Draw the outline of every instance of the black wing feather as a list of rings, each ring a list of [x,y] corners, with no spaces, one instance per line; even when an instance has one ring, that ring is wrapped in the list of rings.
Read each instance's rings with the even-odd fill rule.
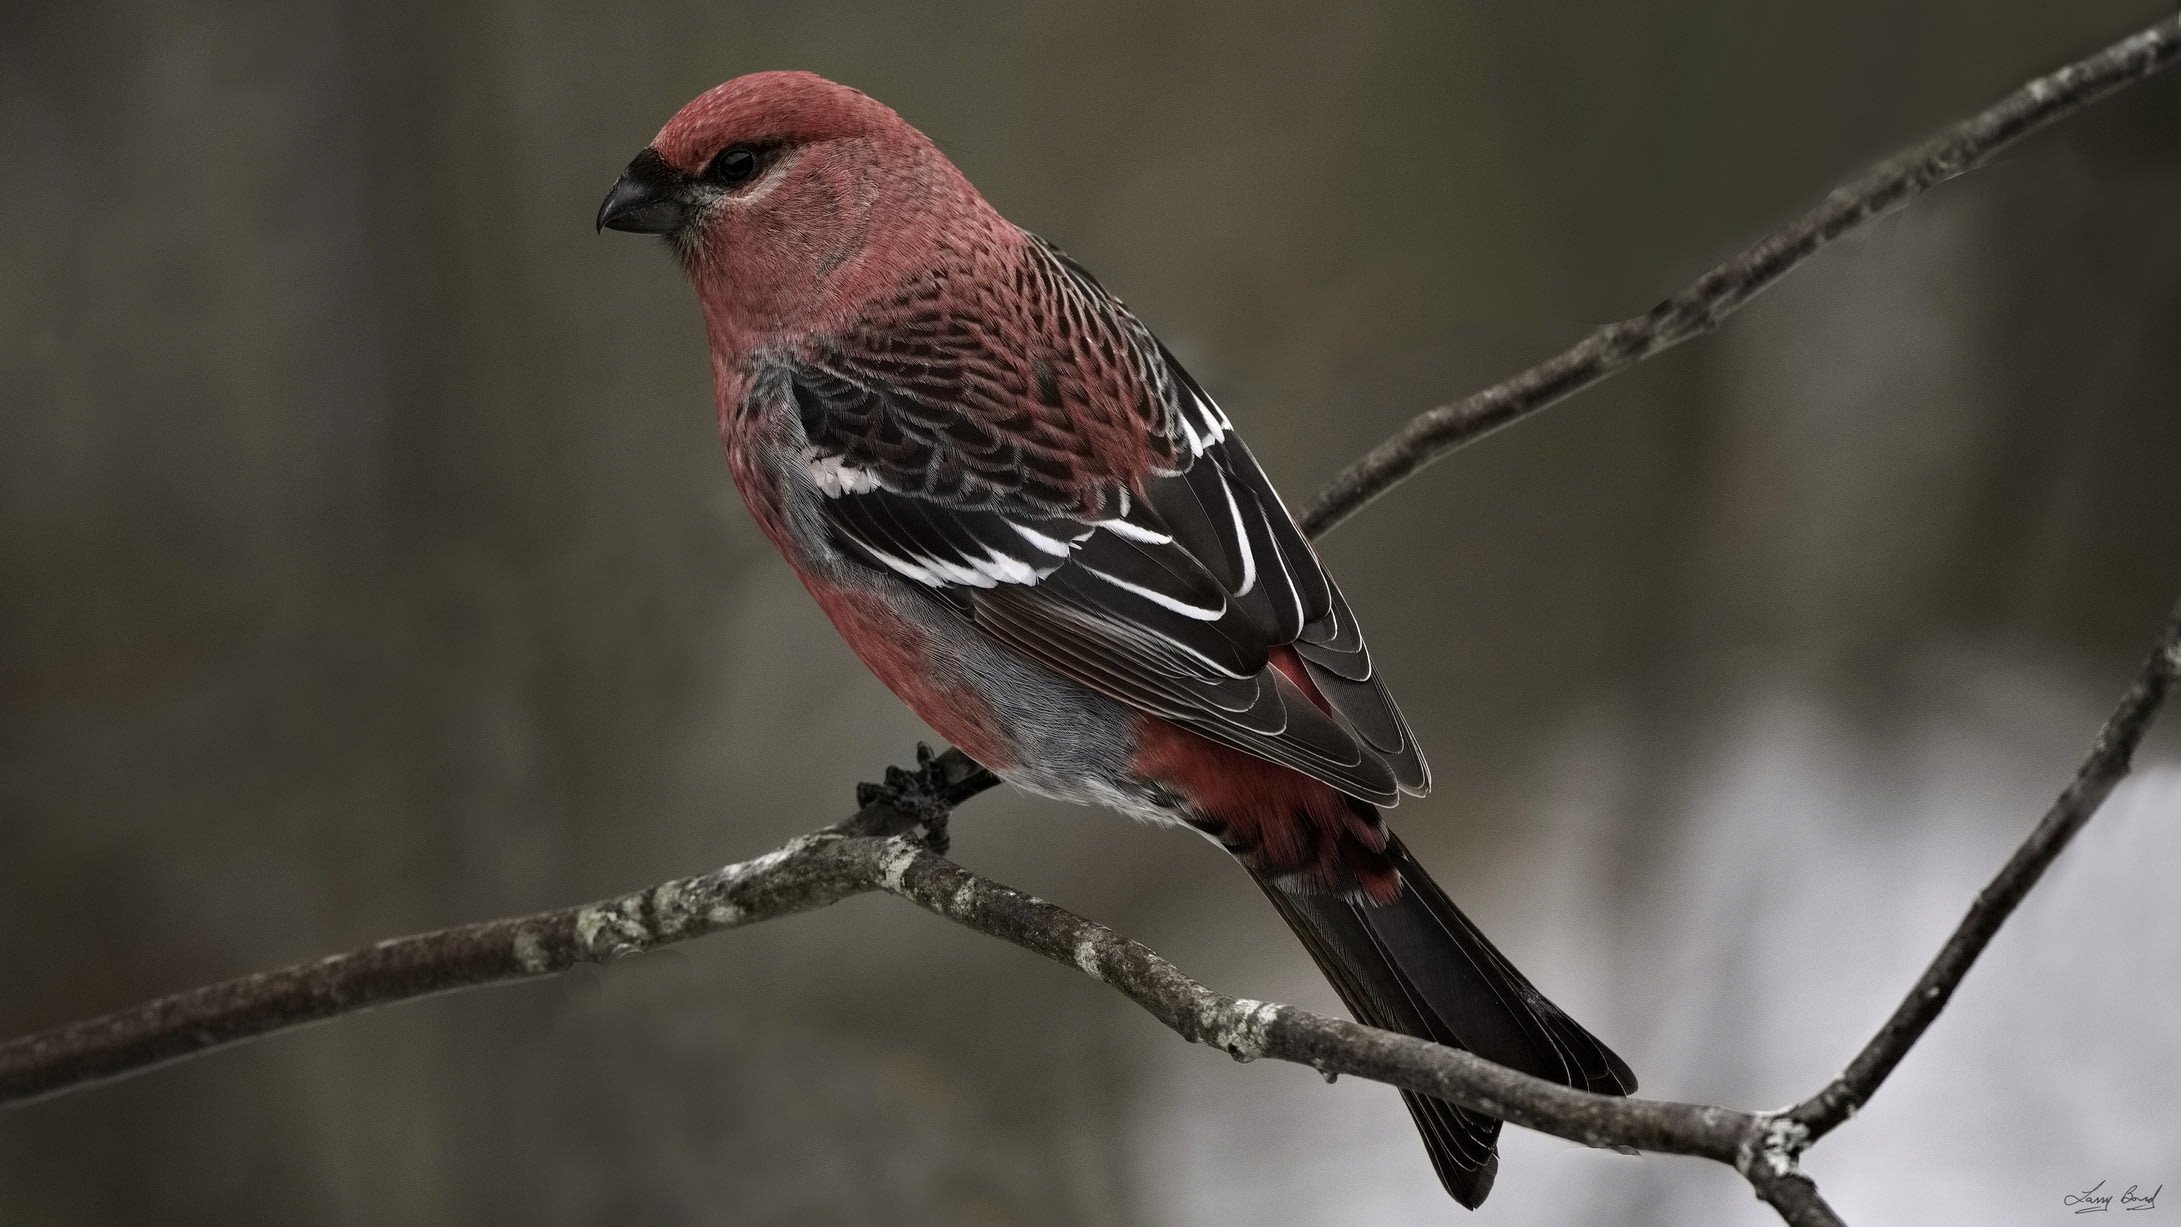
[[[1428,774],[1408,728],[1374,672],[1352,614],[1231,424],[1169,352],[1082,274],[1048,249],[1049,275],[1069,287],[1054,309],[1067,329],[1092,336],[1099,356],[1132,359],[1149,404],[1154,452],[1172,462],[1130,487],[1116,482],[1088,501],[1070,479],[1069,442],[1023,400],[1010,402],[988,385],[997,364],[952,351],[976,338],[948,333],[948,346],[906,345],[858,356],[830,349],[782,361],[814,464],[836,464],[820,505],[828,533],[846,556],[941,591],[983,631],[1051,668],[1138,709],[1177,721],[1219,742],[1310,774],[1362,800],[1385,806],[1428,787]],[[1291,644],[1332,713],[1329,717],[1269,662],[1272,649]]]

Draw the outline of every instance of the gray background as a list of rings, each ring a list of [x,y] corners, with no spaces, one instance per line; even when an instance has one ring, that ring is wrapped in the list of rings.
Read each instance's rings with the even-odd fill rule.
[[[1195,367],[1296,499],[1415,410],[1486,384],[1656,300],[1871,160],[2170,9],[2124,0],[1033,5],[14,2],[0,14],[0,1033],[384,936],[597,896],[761,851],[847,811],[852,789],[928,735],[851,658],[744,516],[718,456],[695,306],[654,245],[589,229],[603,189],[681,101],[744,70],[804,66],[870,90],[934,136],[1003,210],[1096,268]],[[1544,987],[1629,1056],[1653,1094],[1769,1107],[1815,1089],[1860,1043],[2067,772],[2181,585],[2181,77],[2105,104],[1828,253],[1723,330],[1429,471],[1325,543],[1439,771],[1440,791],[1396,819],[1449,889]],[[1187,1049],[1095,983],[879,898],[606,968],[359,1017],[0,1117],[0,1224],[1320,1224],[1453,1222],[1391,1091]],[[2170,734],[2023,913],[1892,1086],[1810,1164],[1856,1223],[2059,1223],[2068,1189],[2181,1181],[2181,757]],[[956,820],[961,861],[1120,926],[1224,990],[1334,1008],[1297,946],[1213,848],[1101,814],[995,793]],[[1617,1157],[1514,1131],[1485,1223],[1763,1223],[1735,1176],[1688,1160]]]

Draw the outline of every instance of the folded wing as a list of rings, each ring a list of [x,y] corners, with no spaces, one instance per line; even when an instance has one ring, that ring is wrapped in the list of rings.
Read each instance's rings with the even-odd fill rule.
[[[1032,239],[1015,282],[1027,318],[995,318],[999,310],[938,310],[914,290],[901,306],[912,326],[873,324],[783,363],[804,431],[828,533],[845,555],[931,589],[991,637],[1088,687],[1381,806],[1428,788],[1428,767],[1374,667],[1352,613],[1225,415],[1145,328],[1070,261]],[[1269,661],[1272,649],[1291,645],[1329,713]]]

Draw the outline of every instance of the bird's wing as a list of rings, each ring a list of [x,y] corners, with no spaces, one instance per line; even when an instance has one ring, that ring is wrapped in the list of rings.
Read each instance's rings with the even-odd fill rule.
[[[827,530],[845,554],[939,592],[991,637],[1108,696],[1381,805],[1428,788],[1428,771],[1405,722],[1376,674],[1352,613],[1225,415],[1147,330],[1073,263],[1033,239],[1009,293],[982,300],[911,286],[893,306],[781,365],[809,442]],[[1327,714],[1269,660],[1273,649],[1290,645],[1332,713]]]

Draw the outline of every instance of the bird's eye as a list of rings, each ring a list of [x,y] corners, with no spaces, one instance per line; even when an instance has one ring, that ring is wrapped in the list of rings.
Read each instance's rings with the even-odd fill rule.
[[[705,177],[716,184],[730,188],[742,185],[755,176],[760,164],[759,152],[747,147],[737,146],[724,150],[715,157],[705,171]]]

